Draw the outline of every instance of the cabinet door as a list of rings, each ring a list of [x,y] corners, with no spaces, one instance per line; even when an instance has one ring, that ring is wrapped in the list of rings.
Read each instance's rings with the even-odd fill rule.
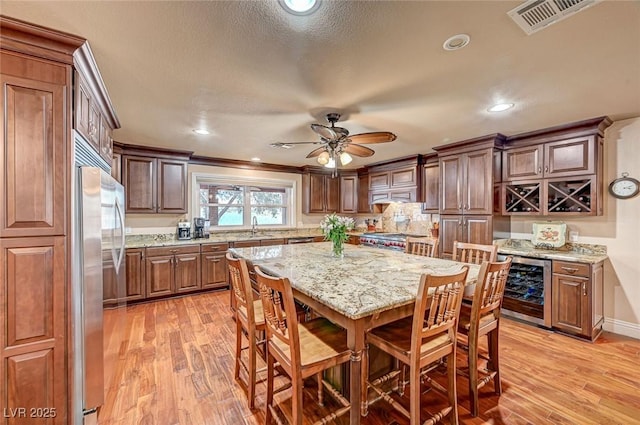
[[[157,213],[187,213],[187,163],[183,161],[175,161],[163,159],[157,159],[158,172],[157,195]]]
[[[104,254],[102,259],[103,295],[103,306],[113,306],[117,305],[118,299],[118,294],[117,279],[114,264],[111,255],[106,256]]]
[[[393,188],[409,186],[417,186],[417,167],[412,167],[396,170],[390,171],[390,188],[394,189]]]
[[[492,244],[493,229],[492,228],[492,215],[480,216],[471,215],[463,217],[463,235],[461,241],[469,243],[488,245]]]
[[[340,178],[333,178],[329,176],[325,176],[325,212],[331,213],[334,212],[338,212],[340,209]]]
[[[144,249],[127,249],[125,252],[125,260],[126,300],[129,301],[144,299],[146,297],[145,284],[144,250]]]
[[[590,136],[554,142],[544,144],[545,165],[544,172],[545,177],[556,177],[592,174],[596,173],[595,166],[595,141],[594,136]]]
[[[169,255],[165,256],[160,256],[146,257],[145,264],[145,278],[147,298],[152,298],[160,296],[169,295],[174,292],[174,268],[173,263],[174,259],[174,255]]]
[[[126,193],[126,207],[125,209],[127,213],[156,213],[156,175],[155,177],[156,161],[154,158],[123,155],[123,183]]]
[[[369,177],[368,175],[359,175],[358,178],[357,190],[358,194],[358,198],[357,202],[358,208],[357,213],[371,213],[371,208],[369,202],[369,191],[368,187]]]
[[[588,278],[555,274],[554,273],[552,285],[552,327],[568,333],[584,336],[590,336],[590,330],[589,321],[590,317],[589,308],[589,301],[590,283]]]
[[[203,289],[228,287],[228,273],[227,264],[224,253],[203,253],[201,256],[201,283]]]
[[[448,259],[452,258],[453,247],[454,241],[463,241],[463,235],[462,229],[463,225],[463,217],[459,215],[453,216],[440,216],[440,222],[439,235],[440,239],[439,243],[440,257]]]
[[[96,152],[100,153],[100,138],[102,121],[101,114],[98,105],[90,97],[89,110],[89,122],[88,126],[89,132],[87,142],[93,147]]]
[[[422,211],[427,212],[438,212],[439,208],[439,168],[438,163],[424,164],[423,171],[423,183],[422,187],[423,193],[423,200]]]
[[[99,139],[100,143],[100,155],[111,167],[113,156],[113,148],[111,134],[111,129],[103,116],[101,116],[100,135]]]
[[[0,207],[0,237],[12,237],[55,235],[63,235],[65,228],[65,188],[68,166],[66,158],[66,89],[64,85],[66,72],[64,67],[18,57],[3,52],[1,57],[2,71],[0,82],[2,89],[2,107],[0,119],[0,133],[2,137],[2,145],[0,183],[1,198]],[[59,75],[59,82],[44,82],[14,77],[7,74],[14,68],[32,70],[37,74],[49,75],[53,80]]]
[[[543,176],[543,145],[533,145],[524,147],[505,150],[502,154],[502,180],[505,181],[540,178]]]
[[[340,213],[358,213],[358,176],[340,176]]]
[[[463,160],[461,155],[454,155],[452,156],[444,157],[439,160],[440,180],[441,189],[440,196],[440,214],[462,214],[462,190]]]
[[[188,292],[200,289],[201,287],[200,275],[201,271],[200,258],[200,253],[195,253],[191,254],[176,254],[174,259],[175,271],[175,293]]]
[[[122,180],[122,161],[121,154],[119,153],[114,153],[112,157],[111,170],[111,175],[116,181],[121,182]]]
[[[305,213],[320,213],[325,212],[325,176],[318,174],[304,174],[303,179],[304,203],[303,207]]]
[[[383,172],[369,173],[369,183],[368,187],[370,191],[377,191],[389,189],[391,184],[390,177],[390,173],[387,171]]]
[[[74,79],[75,77],[75,88],[74,111],[74,128],[87,140],[89,140],[89,131],[90,101],[91,97],[85,82],[80,76],[78,72],[75,72]]]
[[[464,165],[464,180],[463,185],[464,191],[463,202],[464,214],[492,214],[493,208],[492,195],[493,197],[493,187],[492,183],[493,171],[493,149],[486,149],[480,151],[468,153],[463,157]]]

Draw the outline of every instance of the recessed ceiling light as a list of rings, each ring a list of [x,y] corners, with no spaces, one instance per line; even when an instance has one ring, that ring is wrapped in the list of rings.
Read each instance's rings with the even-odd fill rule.
[[[450,51],[457,50],[462,48],[466,46],[470,43],[470,39],[469,35],[465,34],[458,34],[449,38],[445,41],[443,45],[443,49]]]
[[[257,162],[261,161],[261,158],[257,157],[253,157],[252,156],[251,161]]]
[[[488,112],[500,112],[505,111],[514,107],[514,103],[500,103],[494,105],[487,109]]]
[[[208,135],[211,133],[208,130],[204,129],[194,129],[193,132],[200,135]]]
[[[295,15],[307,15],[312,13],[317,10],[320,4],[320,0],[278,0],[284,9],[288,12]]]

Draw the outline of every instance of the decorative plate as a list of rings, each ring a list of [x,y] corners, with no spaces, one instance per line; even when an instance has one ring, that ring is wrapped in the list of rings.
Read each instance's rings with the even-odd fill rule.
[[[558,222],[546,222],[544,223],[533,223],[533,232],[532,243],[535,247],[548,249],[559,248],[565,245],[566,229],[566,224]]]

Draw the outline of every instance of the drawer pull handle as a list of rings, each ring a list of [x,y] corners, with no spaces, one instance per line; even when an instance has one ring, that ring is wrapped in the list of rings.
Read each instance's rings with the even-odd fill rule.
[[[542,172],[542,167],[540,167],[542,166],[538,167],[538,173],[536,174],[541,174]]]
[[[566,267],[563,266],[562,269],[571,274],[572,274],[576,273],[579,269],[576,268]]]
[[[175,253],[177,252],[177,249],[170,249],[170,252]]]
[[[586,284],[584,281],[582,284],[582,295],[585,296],[587,295],[586,288]]]

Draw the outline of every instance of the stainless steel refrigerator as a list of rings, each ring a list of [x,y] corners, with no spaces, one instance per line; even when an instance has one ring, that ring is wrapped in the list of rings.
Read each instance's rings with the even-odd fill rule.
[[[74,346],[74,383],[73,424],[91,424],[96,422],[98,408],[104,403],[105,385],[104,358],[105,354],[103,312],[103,295],[108,281],[109,291],[116,291],[118,299],[124,300],[125,280],[124,254],[125,250],[124,207],[124,191],[122,186],[101,168],[83,166],[76,168],[75,184],[76,194],[75,200],[73,261],[74,269],[72,306]]]

